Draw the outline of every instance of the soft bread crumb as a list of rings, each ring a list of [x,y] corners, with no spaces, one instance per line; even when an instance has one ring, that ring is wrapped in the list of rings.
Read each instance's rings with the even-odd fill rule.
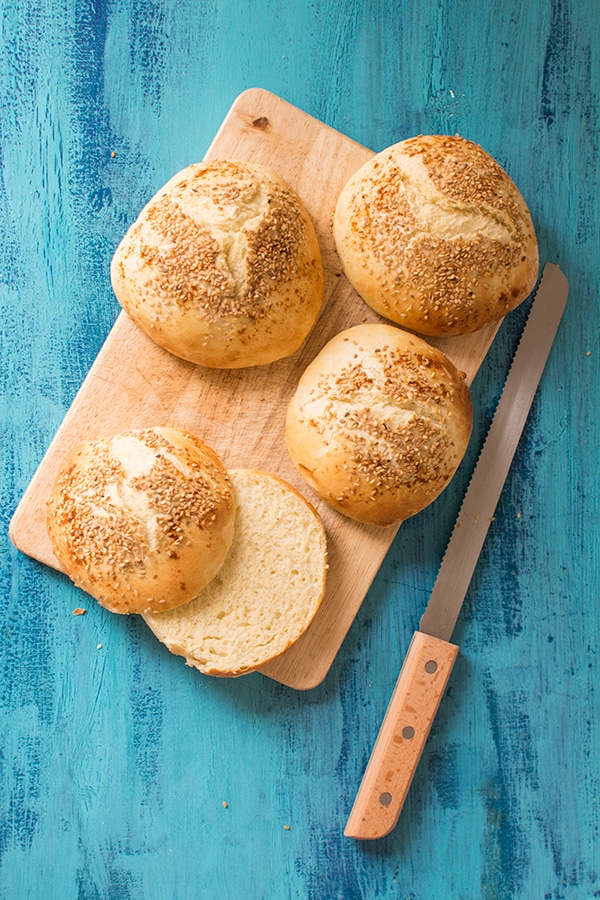
[[[228,555],[220,571],[195,599],[178,609],[158,614],[145,614],[143,618],[158,638],[175,654],[184,656],[187,664],[206,674],[217,676],[238,676],[255,670],[281,654],[304,633],[317,611],[324,596],[327,566],[327,544],[323,526],[315,510],[295,489],[277,477],[257,471],[244,469],[230,471],[237,509],[233,541]]]

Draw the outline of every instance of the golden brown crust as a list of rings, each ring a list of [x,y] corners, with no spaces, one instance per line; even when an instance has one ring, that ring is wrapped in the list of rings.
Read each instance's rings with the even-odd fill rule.
[[[126,613],[167,610],[191,600],[220,569],[232,541],[235,511],[232,489],[226,471],[214,451],[192,434],[169,428],[148,428],[78,445],[67,454],[53,486],[48,503],[47,526],[54,552],[65,573],[80,587],[113,612]]]
[[[529,210],[514,183],[496,161],[479,146],[460,137],[433,135],[416,137],[396,144],[376,155],[351,177],[340,194],[334,217],[334,237],[344,271],[359,294],[379,313],[404,327],[426,334],[450,335],[471,332],[499,319],[523,301],[533,289],[539,271],[537,242]]]
[[[286,426],[286,440],[292,460],[308,484],[334,508],[353,519],[370,524],[389,525],[412,516],[434,500],[450,481],[467,447],[473,421],[469,389],[451,362],[439,351],[417,337],[389,324],[359,325],[335,336],[307,368],[289,405]]]
[[[318,316],[323,298],[323,274],[320,251],[314,228],[299,197],[275,172],[261,165],[223,160],[191,165],[171,179],[144,208],[118,247],[111,265],[112,286],[121,305],[148,335],[167,350],[187,360],[211,367],[235,368],[268,363],[295,352],[307,336]]]

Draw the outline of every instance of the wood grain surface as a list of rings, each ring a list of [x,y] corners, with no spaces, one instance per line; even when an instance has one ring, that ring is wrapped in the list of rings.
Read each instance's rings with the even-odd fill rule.
[[[2,386],[0,610],[0,899],[18,900],[591,900],[600,893],[600,706],[598,636],[600,632],[599,367],[600,240],[599,177],[600,20],[596,0],[400,0],[301,3],[294,0],[178,0],[0,0],[0,375]],[[532,211],[543,261],[559,264],[570,282],[570,299],[453,638],[461,649],[397,825],[387,837],[364,843],[342,834],[413,632],[419,622],[528,311],[528,302],[505,318],[471,385],[476,422],[467,455],[453,482],[433,505],[400,526],[358,610],[341,610],[343,639],[320,684],[302,691],[259,673],[238,679],[207,679],[166,651],[138,617],[116,617],[87,599],[62,573],[15,548],[8,535],[10,521],[113,334],[122,340],[126,369],[131,345],[107,276],[114,249],[147,200],[172,174],[211,153],[237,97],[250,118],[263,91],[273,98],[273,122],[290,107],[334,132],[358,157],[419,133],[457,133],[484,146],[514,178]],[[169,359],[146,347],[148,373],[124,389],[119,370],[100,385],[85,428],[133,390],[141,420],[159,396],[171,404]],[[343,176],[328,139],[311,145],[312,163],[299,152],[303,137],[286,143],[282,161],[312,205],[315,162],[331,188]],[[240,152],[262,152],[278,134],[251,123],[239,120]],[[350,300],[326,241],[329,301]],[[192,366],[182,406],[164,413],[176,420],[202,391]],[[305,654],[303,678],[318,681],[318,661]],[[233,416],[245,414],[236,394]]]
[[[368,308],[342,275],[330,228],[337,197],[345,182],[373,153],[267,91],[251,88],[236,99],[206,154],[206,158],[240,159],[268,165],[285,178],[304,200],[319,237],[326,281],[323,311],[308,340],[296,354],[275,364],[239,370],[212,370],[185,363],[152,343],[123,313],[119,316],[14,515],[9,530],[13,542],[23,552],[44,563],[60,568],[51,548],[45,525],[47,498],[61,462],[69,448],[83,440],[98,440],[134,428],[167,425],[191,430],[215,449],[228,468],[257,468],[280,476],[300,490],[317,508],[326,528],[330,555],[326,597],[308,632],[286,654],[264,667],[263,672],[293,688],[313,688],[323,680],[398,530],[358,524],[334,511],[309,489],[289,459],[284,434],[287,405],[302,372],[329,339],[342,330],[365,321],[384,321]],[[499,322],[471,335],[435,340],[471,384],[498,329]]]

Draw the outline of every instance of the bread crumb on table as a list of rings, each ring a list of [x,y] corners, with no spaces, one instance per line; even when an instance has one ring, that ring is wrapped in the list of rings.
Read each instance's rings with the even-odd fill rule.
[[[229,807],[229,803],[228,805],[227,801],[223,800],[222,803],[223,808],[225,808],[225,809]]]
[[[73,610],[72,614],[76,616],[85,615],[87,611],[85,608],[82,608],[78,607]]]

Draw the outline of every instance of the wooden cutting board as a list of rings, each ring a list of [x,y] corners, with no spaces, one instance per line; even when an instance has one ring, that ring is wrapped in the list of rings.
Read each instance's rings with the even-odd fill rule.
[[[382,321],[355,293],[341,272],[330,227],[337,197],[345,181],[371,156],[372,152],[265,90],[251,89],[238,96],[214,139],[205,158],[224,158],[254,161],[272,167],[294,187],[304,201],[320,239],[325,275],[325,301],[319,320],[303,347],[295,355],[271,365],[243,370],[211,370],[182,361],[157,346],[134,325],[124,312],[120,314],[13,516],[9,533],[18,550],[58,570],[45,528],[46,500],[58,467],[67,449],[78,441],[106,437],[128,429],[161,425],[179,426],[195,432],[218,452],[226,466],[258,468],[281,476],[302,492],[317,507],[327,530],[330,559],[327,593],[320,610],[306,634],[282,656],[262,668],[264,674],[298,690],[316,687],[326,675],[398,530],[358,524],[330,509],[301,479],[289,460],[283,436],[286,408],[301,372],[335,333],[364,321]],[[500,325],[496,324],[469,336],[431,340],[464,372],[470,385]]]

